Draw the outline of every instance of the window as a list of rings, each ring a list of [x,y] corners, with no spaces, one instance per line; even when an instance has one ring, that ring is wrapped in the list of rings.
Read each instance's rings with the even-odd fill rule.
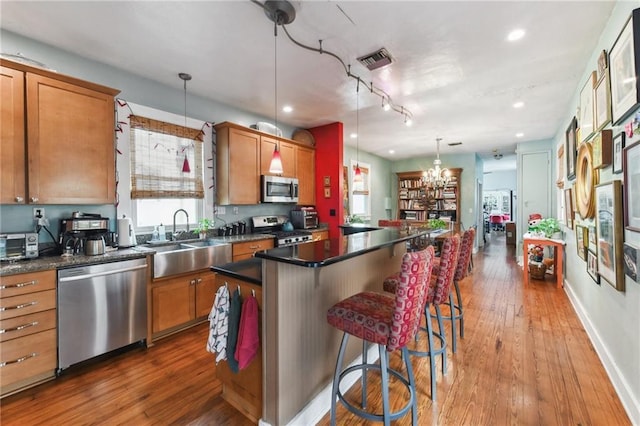
[[[117,113],[116,141],[117,147],[116,165],[117,173],[117,217],[127,216],[132,218],[137,234],[152,233],[153,227],[163,223],[169,230],[173,222],[173,214],[180,209],[187,211],[189,218],[188,223],[192,227],[203,217],[213,217],[214,204],[213,153],[213,128],[211,123],[189,118],[164,111],[117,99],[116,107]],[[179,213],[176,217],[177,229],[184,230],[187,224],[186,215]]]
[[[352,160],[350,170],[351,170],[350,177],[351,184],[350,209],[351,215],[359,217],[366,221],[370,220],[371,213],[370,188],[370,165],[361,162],[357,162]],[[354,182],[355,171],[358,166],[360,167],[362,178],[362,182]]]

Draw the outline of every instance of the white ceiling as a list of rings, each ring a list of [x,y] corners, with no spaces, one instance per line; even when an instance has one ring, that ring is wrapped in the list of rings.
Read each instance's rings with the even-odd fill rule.
[[[610,1],[527,1],[407,1],[292,1],[298,16],[286,28],[297,41],[318,48],[318,40],[323,40],[323,48],[338,55],[358,76],[391,94],[394,103],[408,109],[413,114],[413,126],[405,127],[402,114],[382,111],[380,98],[361,89],[359,97],[359,149],[393,160],[434,154],[437,136],[443,138],[441,154],[477,152],[489,160],[484,171],[515,167],[515,148],[517,142],[549,139],[568,124],[563,121],[586,64],[615,4]],[[260,5],[250,1],[149,2],[145,1],[88,2],[33,2],[1,0],[1,28],[175,87],[183,87],[176,73],[190,72],[189,92],[271,118],[275,114],[274,76],[275,62],[273,26]],[[355,146],[355,141],[347,136],[356,130],[356,84],[336,59],[295,46],[280,29],[277,39],[278,105],[291,104],[293,113],[278,112],[278,121],[296,127],[307,128],[338,121],[344,122],[346,144]],[[372,72],[358,63],[356,58],[374,51],[384,46],[396,60],[392,65]],[[507,34],[518,27],[527,31],[524,39],[508,43]],[[505,156],[499,161],[492,160],[494,149]],[[521,109],[511,107],[517,100],[526,103]],[[449,142],[464,143],[450,148]],[[525,135],[519,139],[514,136],[521,131]]]

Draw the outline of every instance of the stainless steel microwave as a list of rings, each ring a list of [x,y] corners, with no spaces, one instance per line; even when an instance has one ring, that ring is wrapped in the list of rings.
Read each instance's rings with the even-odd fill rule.
[[[264,203],[298,203],[299,191],[298,179],[294,178],[266,175],[261,175],[261,201]]]
[[[38,247],[38,233],[2,233],[0,236],[0,260],[13,260],[37,258],[39,254]]]

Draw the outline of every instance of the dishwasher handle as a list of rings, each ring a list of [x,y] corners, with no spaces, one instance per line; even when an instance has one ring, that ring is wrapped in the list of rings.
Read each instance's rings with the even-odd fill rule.
[[[146,263],[143,265],[141,265],[123,268],[100,272],[94,272],[75,276],[65,277],[59,277],[58,282],[68,282],[75,281],[102,276],[111,275],[126,272],[138,270],[148,268]]]

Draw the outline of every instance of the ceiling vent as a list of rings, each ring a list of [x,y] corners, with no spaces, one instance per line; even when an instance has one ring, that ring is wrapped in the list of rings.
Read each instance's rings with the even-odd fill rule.
[[[393,60],[386,48],[381,48],[379,50],[364,56],[357,58],[359,62],[370,70],[374,70],[385,66],[391,64]]]
[[[448,143],[448,146],[455,146],[462,145],[462,142],[458,141],[459,142],[454,142]]]

